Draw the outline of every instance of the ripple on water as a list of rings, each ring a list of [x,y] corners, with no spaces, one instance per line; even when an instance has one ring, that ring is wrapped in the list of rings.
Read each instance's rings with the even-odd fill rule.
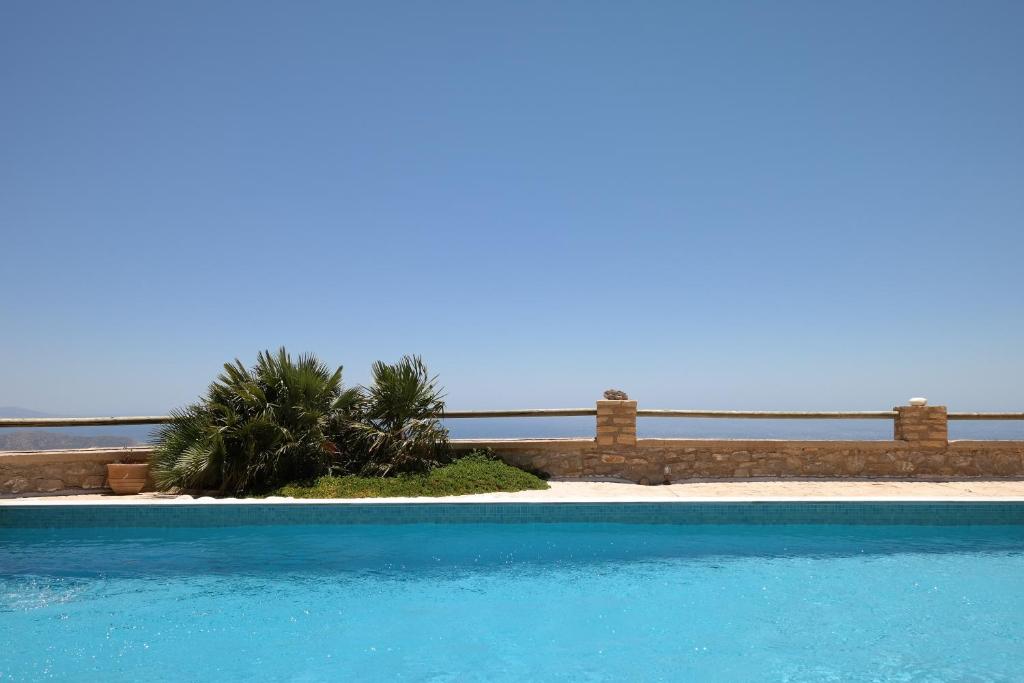
[[[1016,527],[714,527],[552,524],[548,525],[435,525],[202,529],[3,532],[0,547],[0,678],[26,679],[181,680],[190,678],[320,680],[622,680],[626,679],[827,680],[1015,680],[1024,646],[1024,533]]]

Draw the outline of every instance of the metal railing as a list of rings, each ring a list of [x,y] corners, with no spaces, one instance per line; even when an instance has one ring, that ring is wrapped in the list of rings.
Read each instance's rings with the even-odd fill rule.
[[[956,413],[947,413],[947,420],[1024,420],[1024,412],[960,412]]]
[[[154,425],[170,423],[173,418],[169,416],[129,416],[125,417],[80,417],[58,418],[0,418],[0,428],[45,427],[66,427],[128,425]],[[596,408],[574,408],[570,409],[538,409],[504,410],[447,411],[441,416],[446,419],[485,418],[590,416],[596,416]]]
[[[637,417],[692,418],[726,418],[749,419],[893,419],[897,416],[895,411],[743,411],[681,410],[641,409],[637,411]]]
[[[533,409],[480,411],[447,411],[443,414],[443,418],[448,419],[479,418],[533,417],[556,417],[579,416],[597,416],[596,408],[578,408],[576,409]]]
[[[637,417],[678,418],[768,419],[894,419],[897,411],[763,411],[637,409]],[[133,425],[155,425],[168,423],[173,419],[169,416],[125,416],[121,417],[19,418],[0,418],[0,428],[110,426]],[[597,416],[596,408],[569,408],[562,409],[477,410],[467,411],[446,411],[442,417],[448,419]],[[948,414],[948,420],[1024,420],[1024,412],[954,412]]]
[[[127,417],[98,417],[76,418],[0,418],[0,427],[59,427],[98,426],[110,426],[163,424],[170,422],[172,418],[168,416],[131,416]]]

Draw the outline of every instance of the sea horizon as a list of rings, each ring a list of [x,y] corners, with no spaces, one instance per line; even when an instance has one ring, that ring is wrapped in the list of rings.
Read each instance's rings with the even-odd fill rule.
[[[638,438],[752,439],[823,440],[893,440],[893,422],[885,419],[857,420],[826,419],[822,420],[699,418],[637,418]],[[444,420],[451,439],[519,439],[594,438],[596,423],[594,417],[577,417],[477,418]],[[1024,421],[957,421],[949,421],[949,440],[1007,440],[1024,439]],[[125,445],[149,443],[158,426],[151,425],[45,428],[13,428],[4,431],[10,433],[30,431],[56,433],[68,436],[125,438]]]

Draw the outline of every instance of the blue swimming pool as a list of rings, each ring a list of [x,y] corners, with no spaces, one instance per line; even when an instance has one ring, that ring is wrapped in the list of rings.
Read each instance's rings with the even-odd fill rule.
[[[334,511],[305,506],[165,510],[117,509],[0,509],[0,680],[488,680],[1021,680],[1024,649],[1024,508],[1013,505],[885,505],[759,506],[629,506],[479,506],[335,506]],[[373,524],[373,509],[390,521]]]

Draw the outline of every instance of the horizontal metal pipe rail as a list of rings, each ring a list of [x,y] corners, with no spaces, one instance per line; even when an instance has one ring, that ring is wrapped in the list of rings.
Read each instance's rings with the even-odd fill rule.
[[[641,409],[637,411],[637,417],[678,418],[786,419],[895,419],[896,411],[751,411]],[[106,426],[129,425],[155,425],[168,423],[173,419],[169,416],[131,416],[127,417],[47,418],[0,418],[0,428]],[[445,419],[536,417],[564,417],[595,416],[597,411],[591,407],[568,409],[477,410],[471,411],[447,411],[441,416]],[[960,412],[948,414],[948,420],[1024,420],[1024,412]]]
[[[797,411],[724,411],[702,410],[675,410],[643,409],[637,411],[637,417],[690,418],[727,418],[750,419],[893,419],[897,416],[895,411],[820,411],[815,412]]]
[[[947,419],[952,420],[1024,420],[1024,413],[1020,412],[976,412],[972,413],[960,412],[958,413],[948,413]]]
[[[78,418],[0,418],[0,427],[66,427],[89,426],[130,425],[165,424],[173,419],[169,416],[132,416],[130,417],[100,417]]]
[[[449,411],[443,412],[443,418],[447,419],[511,417],[555,417],[578,416],[596,416],[597,412],[595,408],[580,408],[576,409],[535,409],[505,410]]]
[[[61,427],[166,424],[173,419],[169,416],[133,416],[127,417],[48,418],[0,418],[0,428],[39,427]],[[480,418],[596,416],[596,408],[579,408],[577,409],[538,409],[504,410],[450,411],[443,412],[442,418],[447,419]]]

